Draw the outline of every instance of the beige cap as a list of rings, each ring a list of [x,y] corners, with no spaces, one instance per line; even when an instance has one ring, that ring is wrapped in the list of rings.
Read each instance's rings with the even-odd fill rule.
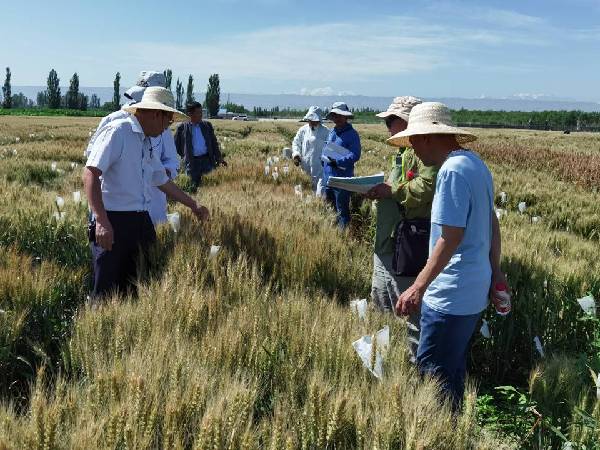
[[[399,97],[395,97],[393,101],[389,106],[387,110],[376,114],[376,116],[384,119],[390,116],[396,116],[403,119],[403,120],[408,121],[409,115],[413,107],[423,102],[422,100],[416,97],[410,96],[401,96]]]

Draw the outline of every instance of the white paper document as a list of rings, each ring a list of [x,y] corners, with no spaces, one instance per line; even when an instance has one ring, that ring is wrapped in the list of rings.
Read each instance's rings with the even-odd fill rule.
[[[374,175],[358,177],[330,177],[328,181],[328,187],[343,189],[349,191],[363,194],[367,192],[375,186],[384,182],[384,173],[382,172]]]
[[[323,149],[321,158],[327,162],[329,158],[336,160],[347,157],[353,155],[353,153],[347,149],[337,144],[333,143],[327,143]]]

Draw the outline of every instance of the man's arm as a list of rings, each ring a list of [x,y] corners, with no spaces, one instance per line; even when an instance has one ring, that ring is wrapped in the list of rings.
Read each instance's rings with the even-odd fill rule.
[[[361,156],[361,145],[360,138],[357,132],[353,132],[347,141],[347,148],[351,153],[347,156],[337,159],[337,164],[346,167],[357,162]]]
[[[292,156],[293,158],[297,157],[301,158],[302,156],[302,144],[304,131],[304,127],[300,127],[302,128],[299,128],[293,139],[292,144]]]
[[[417,208],[426,203],[431,203],[435,192],[435,182],[438,169],[433,167],[425,167],[420,171],[419,175],[411,180],[400,183],[395,189],[390,183],[382,183],[371,188],[364,196],[370,199],[392,198],[406,208]]]
[[[183,124],[179,124],[176,129],[175,138],[174,138],[176,150],[180,157],[184,158],[185,157],[184,150],[184,126]]]
[[[505,275],[502,273],[500,264],[501,258],[501,234],[499,222],[496,214],[492,210],[492,234],[490,254],[490,261],[492,272],[492,290],[497,283],[502,283],[508,286]]]
[[[88,166],[84,168],[83,177],[84,189],[92,211],[96,219],[95,239],[96,244],[108,251],[112,250],[112,246],[114,239],[114,235],[112,226],[109,220],[103,203],[101,189],[101,183],[99,179],[102,173],[99,169],[95,167]]]
[[[179,159],[177,155],[177,152],[174,139],[171,132],[168,128],[162,135],[162,150],[160,159],[163,166],[167,172],[170,179],[174,179],[177,175],[179,168]]]
[[[197,217],[202,220],[207,220],[209,217],[209,213],[207,208],[203,206],[197,204],[195,200],[180,189],[173,182],[169,180],[164,184],[157,187],[166,194],[172,199],[190,208]]]
[[[222,153],[221,153],[218,141],[215,134],[214,129],[211,123],[207,121],[206,123],[209,131],[210,137],[211,142],[214,150],[216,163],[226,165],[225,161],[223,159]]]
[[[396,314],[407,315],[417,310],[427,288],[431,283],[441,272],[449,262],[452,256],[462,241],[464,234],[464,228],[442,225],[442,230],[441,237],[437,240],[432,253],[425,266],[419,274],[412,286],[401,294],[396,304]]]

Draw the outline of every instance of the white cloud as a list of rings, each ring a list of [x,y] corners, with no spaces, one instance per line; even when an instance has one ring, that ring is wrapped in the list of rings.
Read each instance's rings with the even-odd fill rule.
[[[542,17],[525,14],[512,10],[502,9],[484,6],[476,6],[470,2],[469,4],[459,1],[438,1],[431,4],[428,9],[434,12],[440,16],[446,16],[473,22],[480,22],[505,28],[529,28],[545,24],[546,20]]]
[[[411,17],[397,16],[384,18],[376,18],[359,22],[342,22],[316,25],[284,26],[237,34],[225,34],[209,42],[203,41],[196,44],[176,44],[143,42],[124,44],[122,65],[134,67],[149,66],[172,67],[176,73],[221,73],[233,78],[265,78],[277,80],[304,82],[316,81],[337,84],[344,80],[363,81],[378,77],[384,77],[431,70],[457,64],[461,59],[460,54],[481,46],[497,45],[521,39],[513,33],[496,32],[482,29],[463,29],[453,26],[442,26]]]
[[[336,92],[332,87],[328,86],[327,87],[309,88],[302,88],[299,93],[300,95],[313,96],[353,96],[358,95],[352,91],[340,91]]]
[[[493,24],[504,27],[527,28],[544,24],[545,20],[540,17],[528,15],[508,10],[495,9],[482,9],[475,13],[473,18],[479,18]]]

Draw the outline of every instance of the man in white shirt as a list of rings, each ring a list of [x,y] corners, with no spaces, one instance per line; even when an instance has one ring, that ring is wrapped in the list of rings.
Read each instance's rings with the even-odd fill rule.
[[[150,137],[151,141],[154,148],[158,148],[161,162],[165,168],[166,172],[170,179],[174,179],[177,175],[179,168],[179,161],[176,150],[173,135],[168,128],[158,137]],[[128,103],[123,106],[130,106],[141,101],[144,92],[147,87],[157,86],[164,87],[166,83],[166,79],[164,73],[155,71],[142,71],[136,85],[127,90],[123,95],[128,99]],[[152,203],[150,211],[151,218],[154,225],[166,222],[167,218],[167,202],[166,195],[159,189],[153,186],[152,191]],[[102,118],[95,132],[90,139],[88,146],[84,154],[87,159],[98,136],[103,128],[111,122],[117,120],[127,118],[131,114],[121,109]]]
[[[329,129],[322,125],[323,113],[319,107],[315,106],[311,106],[302,121],[308,123],[300,128],[297,132],[293,140],[292,147],[293,151],[292,156],[295,165],[300,167],[311,177],[312,189],[318,196],[322,193],[316,192],[323,173],[323,167],[321,161],[322,150],[326,143],[329,135]]]
[[[173,199],[189,207],[200,220],[208,220],[208,210],[182,191],[170,180],[159,158],[159,149],[153,146],[151,138],[159,136],[167,129],[174,119],[181,120],[187,116],[174,109],[173,94],[163,87],[151,87],[146,89],[141,102],[123,108],[131,116],[110,122],[98,133],[84,170],[83,180],[86,193],[94,217],[89,228],[94,270],[94,284],[91,297],[95,299],[100,298],[115,290],[124,293],[134,288],[140,253],[146,257],[150,244],[156,240],[156,235],[150,216],[153,187],[157,187]]]

